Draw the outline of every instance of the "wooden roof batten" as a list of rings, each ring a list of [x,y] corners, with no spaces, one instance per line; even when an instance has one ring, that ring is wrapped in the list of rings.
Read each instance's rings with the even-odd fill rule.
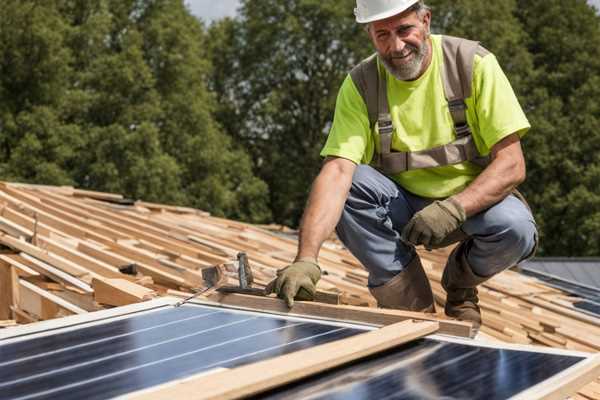
[[[43,186],[2,182],[0,186],[0,299],[0,327],[39,321],[140,302],[166,295],[188,296],[196,290],[207,288],[207,276],[218,276],[220,284],[237,285],[235,254],[242,251],[248,255],[255,277],[255,287],[263,287],[274,278],[277,269],[286,265],[295,256],[296,242],[293,237],[276,234],[279,227],[261,227],[211,216],[205,212],[189,208],[142,202],[125,202],[121,195],[63,187]],[[573,305],[578,299],[537,280],[509,270],[483,284],[480,291],[484,323],[481,330],[485,336],[508,343],[540,345],[585,352],[600,352],[600,319],[580,311]],[[277,313],[304,315],[365,323],[382,326],[413,320],[420,320],[438,323],[440,333],[468,337],[470,324],[448,320],[441,314],[420,314],[378,309],[366,286],[368,275],[357,260],[336,241],[332,240],[323,247],[320,258],[321,267],[328,272],[319,283],[319,290],[333,294],[339,305],[316,302],[297,302],[291,311],[277,298],[239,295],[224,295],[210,290],[202,299],[231,307],[241,307]],[[450,249],[429,252],[419,249],[425,269],[430,279],[439,311],[443,310],[445,295],[440,283],[442,271]],[[599,379],[578,394],[584,399],[600,399],[600,394],[594,394],[600,386]]]

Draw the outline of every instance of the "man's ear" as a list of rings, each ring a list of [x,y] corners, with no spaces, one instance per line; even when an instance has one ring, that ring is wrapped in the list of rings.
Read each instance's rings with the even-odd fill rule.
[[[431,25],[431,12],[432,11],[428,10],[423,14],[422,21],[426,28],[426,30],[428,34],[430,33]]]

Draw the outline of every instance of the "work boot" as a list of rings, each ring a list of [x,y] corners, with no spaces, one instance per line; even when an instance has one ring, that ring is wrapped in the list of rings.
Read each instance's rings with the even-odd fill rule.
[[[382,308],[397,309],[409,311],[434,313],[435,309],[432,290],[428,279],[423,269],[419,256],[415,255],[412,261],[398,274],[388,282],[381,286],[370,288],[370,292],[374,296],[378,303],[378,307]]]
[[[450,317],[460,320],[472,322],[474,331],[477,331],[481,324],[481,313],[478,303],[478,292],[476,287],[487,280],[492,277],[482,277],[475,274],[468,263],[464,252],[465,242],[463,242],[454,249],[450,255],[443,273],[442,280],[442,285],[447,294],[447,298],[445,308],[445,314]]]

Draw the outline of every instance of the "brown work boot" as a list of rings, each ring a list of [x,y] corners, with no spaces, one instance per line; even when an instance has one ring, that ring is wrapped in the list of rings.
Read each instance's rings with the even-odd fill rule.
[[[416,254],[412,261],[398,274],[387,283],[378,287],[370,288],[370,292],[374,296],[378,303],[378,307],[382,308],[397,309],[409,311],[435,313],[435,308],[432,290],[428,279],[423,269],[419,256]]]
[[[445,312],[447,316],[461,320],[468,321],[473,323],[473,328],[476,332],[481,324],[481,313],[478,303],[478,292],[476,287],[490,278],[476,275],[468,264],[464,252],[465,243],[463,242],[454,249],[450,255],[442,276],[442,285],[447,293],[447,298],[445,308]]]

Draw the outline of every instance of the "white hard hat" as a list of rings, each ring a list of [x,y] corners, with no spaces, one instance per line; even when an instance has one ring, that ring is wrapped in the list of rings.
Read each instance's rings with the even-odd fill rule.
[[[375,21],[384,19],[401,13],[406,10],[419,1],[420,0],[357,0],[357,6],[354,11],[357,23],[369,23]]]

